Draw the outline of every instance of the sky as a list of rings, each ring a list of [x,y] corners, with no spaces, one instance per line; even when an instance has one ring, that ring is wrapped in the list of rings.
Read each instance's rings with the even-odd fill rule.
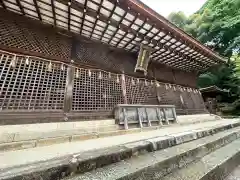
[[[165,17],[166,17],[172,12],[182,11],[188,16],[192,14],[202,7],[202,5],[208,0],[141,0],[141,1],[160,14]]]

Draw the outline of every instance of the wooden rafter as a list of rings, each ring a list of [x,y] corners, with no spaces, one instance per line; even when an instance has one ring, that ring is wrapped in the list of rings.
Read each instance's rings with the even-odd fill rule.
[[[171,55],[171,57],[175,56],[176,54],[177,53],[173,53],[170,51],[162,57],[160,58],[164,58],[168,56],[169,55]],[[167,40],[164,44],[166,44],[167,41],[168,42],[172,39]],[[168,51],[163,51],[166,52]],[[154,57],[156,57],[155,55]],[[166,37],[166,36],[165,35],[165,37]],[[162,37],[162,39],[163,39],[163,38]],[[167,46],[168,45],[166,45],[166,46]],[[172,55],[172,54],[173,54],[174,55]]]
[[[117,6],[117,1],[115,1],[113,9],[111,11],[109,16],[107,20],[107,24],[105,28],[100,37],[100,39],[101,41],[103,37],[108,28],[109,24],[111,23],[111,19],[114,12]]]
[[[119,40],[115,46],[117,47],[121,41],[125,38],[128,32],[125,31],[125,33],[121,39],[119,39]],[[124,29],[129,29],[132,25],[136,19],[137,17],[138,19],[138,13],[136,17],[135,15],[135,18],[128,27],[124,27]],[[138,32],[139,36],[143,38],[144,36],[145,35]],[[137,32],[135,31],[130,31],[130,32],[135,34],[136,36]],[[169,48],[169,51],[170,49],[171,53],[176,51],[171,49],[173,48]],[[180,54],[179,52],[180,56],[184,55],[185,58],[186,58],[185,56],[186,55],[180,52]],[[167,50],[168,50],[166,46],[167,45],[163,45],[163,47]],[[162,39],[169,34],[165,33],[165,36],[162,37]],[[154,39],[155,42],[152,43],[155,45],[157,45],[157,43]],[[198,63],[203,64],[199,61],[195,62]],[[126,26],[122,24],[121,26]],[[149,41],[146,39],[145,37],[145,40]]]
[[[127,33],[137,34],[137,32],[131,29],[132,24],[133,24],[137,17],[138,19],[139,15],[138,13],[137,15],[128,27],[123,24],[121,24],[122,30],[126,31],[125,32],[125,33],[122,38],[121,37],[115,46],[117,47],[122,40],[126,37]],[[89,16],[96,17],[98,15],[95,10],[89,9],[87,12]],[[104,22],[108,24],[108,18],[104,17],[105,16],[100,16],[99,19]],[[116,27],[118,23],[114,20],[112,18],[111,23],[112,25]],[[138,33],[138,34],[140,38],[144,38],[144,34],[140,33]],[[159,43],[155,40],[151,40],[154,42],[152,42],[155,46]],[[176,51],[171,48],[168,49],[172,52],[174,52]],[[78,3],[79,4],[78,8],[82,9],[83,7]],[[147,38],[149,37],[145,38],[145,40],[149,42],[149,38]],[[167,50],[168,50],[166,46],[164,45],[163,47]],[[180,53],[180,55],[183,55],[183,53]],[[84,24],[83,22],[82,25]],[[83,5],[85,6],[85,4]],[[86,1],[85,2],[86,4]],[[165,34],[166,36],[166,33]],[[185,55],[184,56],[185,58]],[[201,65],[201,62],[200,63]]]
[[[115,45],[117,47],[119,44],[126,36],[128,34],[129,30],[125,31],[124,35],[122,36],[123,37],[118,40],[117,44]],[[133,25],[133,24],[136,20],[138,18],[138,15],[134,17],[133,21],[130,23],[129,28],[131,28],[132,25]],[[123,26],[123,25],[122,25]],[[128,28],[127,28],[128,29]],[[137,34],[136,34],[137,35]]]
[[[125,48],[138,36],[136,35],[138,34],[141,29],[142,27],[143,29],[143,27],[146,23],[148,19],[146,18],[140,27],[139,25],[137,31],[136,29],[137,33],[137,34],[132,35],[134,36],[122,47]]]
[[[172,66],[187,65],[188,67],[192,67],[199,68],[205,67],[207,66],[202,66],[198,64],[190,64],[192,61],[188,59],[188,60],[183,61],[179,61],[170,63],[167,63]]]
[[[180,50],[176,51],[179,56],[180,53],[180,56],[186,58],[184,59],[189,59],[194,62],[194,63],[199,64],[202,66],[207,66],[205,64],[201,62],[191,58],[191,57],[179,51],[181,50],[182,49],[187,47],[184,47],[180,49]],[[161,58],[162,59],[166,57],[167,56],[173,52],[170,52],[164,55],[165,56],[158,58],[160,59]],[[168,42],[170,42],[172,38],[169,39],[169,40],[164,43],[166,44]],[[169,47],[173,44],[175,43],[171,43],[170,45],[165,45]],[[164,63],[168,63],[168,61],[161,61]],[[161,40],[165,38],[167,35],[165,35]],[[183,44],[185,44],[181,42],[182,44],[180,46]],[[157,60],[158,62],[158,59]]]
[[[5,10],[6,8],[6,7],[3,1],[4,0],[0,0],[0,4]]]
[[[155,27],[153,24],[152,26],[144,35],[144,36],[148,36],[146,35],[151,32],[154,28]],[[156,35],[160,32],[159,31],[153,35],[153,37],[149,38],[150,43],[154,37]],[[133,47],[128,50],[131,51],[135,48],[134,44]],[[135,38],[136,38],[136,37],[135,36]],[[143,39],[142,40],[143,42]]]
[[[201,66],[202,66],[206,65],[201,62],[196,60],[194,60],[188,56],[187,56],[181,52],[177,52],[177,54],[185,59],[189,59],[197,64]],[[169,46],[169,50],[174,53],[175,51],[171,48]]]
[[[20,2],[20,0],[16,0],[17,4],[20,9],[22,14],[25,15],[25,13],[23,7]]]
[[[151,42],[154,38],[154,37],[158,35],[161,31],[161,29],[157,29],[157,32],[153,34],[154,35],[150,38],[149,39]],[[154,29],[155,26],[156,25],[152,26]]]
[[[54,0],[51,0],[51,4],[53,16],[54,22],[54,26],[56,26],[56,16],[55,9]]]
[[[87,7],[86,9],[87,4],[87,0],[85,0],[83,10],[83,14],[82,21],[80,29],[80,33],[82,36],[82,32],[85,18],[87,11]]]
[[[36,0],[33,0],[36,11],[38,15],[39,20],[42,21],[41,13],[40,12],[39,7]]]
[[[100,34],[100,40],[102,40],[106,33],[108,36],[107,40],[109,45],[114,40],[116,47],[123,44],[123,48],[126,48],[130,51],[136,51],[139,47],[135,43],[137,37],[139,38],[137,42],[147,41],[144,43],[150,45],[155,49],[153,53],[153,60],[170,65],[180,67],[187,67],[196,68],[214,65],[221,60],[214,60],[214,55],[210,52],[200,48],[192,41],[187,38],[177,31],[172,29],[165,23],[154,18],[142,8],[136,8],[134,4],[130,3],[130,0],[109,0],[113,5],[113,9],[111,10],[103,6],[104,0],[100,0],[100,4],[93,0],[85,0],[83,4],[75,0],[71,0],[71,5],[68,4],[69,0],[51,0],[51,2],[54,24],[57,28],[56,21],[56,17],[54,3],[56,1],[68,6],[68,9],[64,10],[63,14],[58,14],[58,16],[68,19],[68,22],[63,22],[60,17],[57,21],[69,24],[68,25],[68,31],[72,31],[71,26],[78,28],[80,28],[70,22],[77,22],[72,18],[71,20],[71,9],[82,12],[84,16],[80,17],[82,21],[80,29],[80,33],[82,36],[82,32],[85,26],[89,28],[84,30],[89,32],[91,38],[97,34]],[[45,2],[41,0],[33,0],[38,18],[42,21],[41,12],[39,9],[37,1]],[[28,10],[27,6],[21,8],[20,0],[16,0],[22,13],[24,13],[24,10]],[[137,18],[143,21],[142,25],[136,24],[136,28],[132,27]],[[116,7],[120,8],[125,12],[120,14],[116,11]],[[87,2],[94,3],[98,8],[92,8]],[[126,17],[128,13],[134,17],[132,21]],[[121,38],[117,37],[120,29],[125,33],[121,33]],[[105,26],[98,24],[98,20],[104,22]],[[85,18],[86,14],[94,19],[92,20]],[[104,28],[102,31],[95,28],[97,26]],[[110,15],[103,14],[106,10],[109,11]],[[129,25],[128,26],[122,23],[123,21],[127,21]],[[118,16],[118,20],[113,19],[113,15]],[[1,5],[4,7],[3,0],[0,0]],[[109,29],[110,25],[114,27],[114,30]],[[129,33],[132,37],[131,38],[127,37]],[[178,58],[183,56],[183,61]],[[146,26],[146,23],[150,25],[150,28]],[[168,34],[171,38],[165,38]],[[43,15],[49,17],[49,15],[45,14]],[[103,11],[99,11],[102,7]],[[87,25],[91,22],[91,26]],[[131,48],[127,47],[131,44]],[[164,56],[160,54],[164,52]],[[149,20],[146,22],[146,17]],[[67,13],[69,15],[62,15]],[[143,29],[145,32],[141,33]],[[163,32],[164,36],[160,33]],[[172,41],[174,37],[175,41]],[[183,43],[186,46],[182,46]],[[164,48],[164,51],[160,50]],[[109,33],[110,31],[114,33]]]
[[[71,0],[68,2],[68,29],[70,32],[71,27],[70,29],[71,15]]]
[[[162,36],[158,41],[157,39],[158,45],[159,47],[160,45],[162,49],[165,45],[165,43],[164,43],[159,42],[164,39],[167,35],[170,35],[166,33],[164,34],[166,35]],[[154,55],[153,58],[157,57],[159,55]],[[155,50],[153,53],[157,52],[159,50]],[[167,51],[166,47],[165,50],[163,53]]]
[[[178,40],[179,39],[185,39],[186,42],[195,46],[199,50],[204,49],[204,51],[211,53],[212,57],[213,57],[212,59],[216,58],[217,59],[221,59],[221,57],[216,54],[214,54],[214,52],[197,41],[180,29],[170,23],[166,20],[160,15],[151,9],[149,8],[141,2],[136,0],[127,0],[122,2],[126,5],[124,6],[130,6],[132,10],[140,11],[142,16],[145,17],[149,17],[153,21],[157,21],[158,26],[163,27],[169,32],[170,32],[176,36]],[[140,6],[141,8],[141,9],[139,8]]]
[[[138,26],[138,29],[136,30],[137,32],[137,34],[133,34],[135,35],[122,47],[125,48],[137,37],[137,35],[139,32],[148,21],[148,18],[145,18],[141,26]],[[152,30],[147,31],[144,35],[145,37],[146,35],[147,34]],[[134,46],[133,44],[133,47],[129,50],[131,51]],[[142,40],[143,42],[143,39]]]
[[[94,23],[90,36],[91,39],[93,34],[93,33],[97,24],[98,18],[98,16],[97,16]],[[100,10],[102,6],[103,0],[101,0],[97,10],[97,14],[101,13],[100,12]]]
[[[177,44],[175,48],[179,47],[183,44],[179,44],[178,46]],[[174,54],[173,56],[175,56]],[[156,60],[158,60],[157,58]],[[166,62],[168,62],[167,60]],[[176,43],[175,42],[175,44],[176,44]],[[178,54],[177,53],[177,55],[178,55]]]
[[[122,16],[117,26],[117,28],[114,33],[111,37],[108,42],[108,45],[110,43],[117,33],[117,31],[121,28],[119,27],[126,16],[128,12],[129,11],[125,11],[124,15]]]

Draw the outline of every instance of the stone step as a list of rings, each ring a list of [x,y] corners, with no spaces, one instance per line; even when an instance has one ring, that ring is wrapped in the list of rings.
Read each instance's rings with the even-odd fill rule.
[[[185,167],[174,172],[161,179],[163,180],[225,180],[236,180],[240,178],[239,174],[240,176],[239,166],[236,170],[235,168],[240,164],[240,139],[238,139],[227,145],[205,156],[199,160],[195,162],[189,164]],[[232,170],[235,169],[233,173]],[[232,174],[228,174],[232,172]],[[237,179],[233,178],[236,177]]]
[[[226,180],[239,180],[240,178],[240,162],[238,167],[232,167],[235,169],[232,171],[231,172],[225,179]]]
[[[210,136],[182,144],[159,151],[152,152],[144,155],[142,155],[126,160],[97,169],[93,171],[84,173],[85,174],[74,175],[70,177],[65,178],[65,180],[124,180],[134,179],[149,180],[154,180],[161,179],[168,174],[177,170],[185,166],[190,163],[198,160],[217,149],[226,145],[232,142],[240,137],[240,127],[235,129],[227,130],[228,131],[218,133],[212,136]]]
[[[149,152],[167,148],[172,146],[178,150],[173,155],[172,159],[176,159],[180,160],[177,156],[189,156],[194,159],[193,155],[199,153],[202,155],[239,137],[240,128],[230,129],[239,125],[239,121],[223,124],[219,125],[211,123],[205,123],[213,125],[211,127],[207,127],[195,129],[193,127],[198,125],[193,125],[190,127],[191,131],[182,132],[186,127],[183,126],[178,133],[155,137],[149,138],[149,136],[145,136],[145,138],[138,141],[125,143],[102,149],[95,149],[91,151],[87,151],[77,154],[64,156],[47,160],[37,161],[23,164],[8,166],[10,165],[0,165],[0,179],[7,179],[16,178],[29,180],[34,178],[35,180],[39,179],[60,179],[74,173],[81,173],[93,170],[102,167],[108,170],[115,170],[108,167],[114,166],[115,162],[126,164],[124,162],[133,161],[133,164],[138,163],[137,158],[150,157],[150,161],[153,160],[153,155]],[[178,145],[192,140],[196,140],[185,146],[179,148]],[[8,156],[11,156],[11,153],[2,154],[6,160]],[[168,129],[171,131],[170,127],[164,130],[168,133]],[[189,155],[188,151],[191,151],[195,153]],[[169,151],[158,151],[156,153],[162,152],[165,153]],[[176,154],[180,149],[182,154]],[[123,162],[120,161],[124,159],[130,159]],[[189,148],[184,151],[184,147]],[[198,147],[199,142],[202,145]],[[169,158],[172,154],[168,154]],[[125,168],[121,164],[120,167]],[[117,138],[112,137],[113,140]],[[34,153],[38,156],[37,152]],[[143,164],[139,163],[142,167]],[[173,152],[173,149],[169,152]],[[18,153],[24,155],[24,153]],[[147,165],[150,162],[146,162]],[[218,132],[221,133],[214,134]],[[214,136],[207,136],[212,135]]]
[[[27,132],[21,135],[17,134],[13,136],[13,140],[7,140],[10,142],[0,143],[0,152],[18,150],[38,147],[54,145],[55,144],[68,143],[87,140],[95,139],[99,138],[130,134],[134,133],[145,132],[153,130],[155,130],[166,127],[173,127],[171,126],[151,127],[137,128],[125,130],[117,130],[116,125],[112,125],[110,126],[105,126],[103,131],[100,130],[87,133],[83,133],[82,134],[80,130],[73,129],[72,131],[66,130],[68,131],[60,131],[42,132],[38,133],[34,132]],[[235,126],[238,124],[234,125]],[[25,139],[27,140],[22,140]]]
[[[91,121],[68,122],[52,123],[31,124],[17,125],[10,125],[0,126],[0,152],[5,151],[18,150],[51,145],[56,144],[69,142],[73,142],[92,139],[104,137],[135,133],[144,131],[148,131],[158,129],[165,127],[177,126],[191,124],[196,124],[196,123],[212,121],[221,119],[213,115],[205,114],[201,115],[192,115],[178,116],[179,124],[163,126],[159,126],[145,127],[141,129],[137,128],[126,130],[120,130],[118,125],[116,125],[114,119],[99,120]]]
[[[16,125],[10,125],[0,126],[0,143],[7,143],[11,142],[24,141],[36,139],[40,139],[56,137],[61,136],[67,136],[77,134],[88,134],[94,132],[106,132],[111,131],[118,130],[118,126],[115,124],[115,120],[114,119],[111,119],[107,120],[92,121],[80,122],[73,122],[47,123]]]
[[[104,126],[95,128],[93,127],[89,127],[85,129],[80,129],[74,128],[76,129],[45,131],[40,131],[38,132],[34,131],[29,131],[18,133],[8,133],[2,134],[1,138],[2,142],[0,142],[0,152],[3,151],[17,150],[45,146],[49,146],[49,145],[62,143],[79,141],[97,138],[122,134],[134,132],[136,132],[135,130],[123,131],[118,130],[118,126],[116,125],[107,125],[109,126]]]
[[[137,128],[126,130],[120,130],[119,126],[115,124],[115,119],[101,119],[103,120],[87,121],[70,122],[48,123],[30,124],[12,125],[8,125],[0,126],[0,152],[3,151],[18,150],[51,145],[56,144],[62,143],[79,141],[118,135],[136,133],[136,132],[147,131],[161,128],[174,126],[175,125],[159,126],[145,127],[141,129]],[[198,115],[190,115],[178,116],[178,124],[175,124],[176,126],[206,122],[208,121],[221,120],[214,115],[206,114],[200,114]]]

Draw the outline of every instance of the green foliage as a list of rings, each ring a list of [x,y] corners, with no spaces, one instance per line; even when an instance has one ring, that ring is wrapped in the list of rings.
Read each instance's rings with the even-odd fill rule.
[[[187,18],[183,12],[179,11],[180,12],[173,12],[169,14],[168,19],[168,20],[180,28],[181,28],[183,29],[186,23],[187,19]]]
[[[231,62],[235,64],[235,65],[234,69],[236,74],[240,79],[240,55],[234,54],[230,59]]]
[[[237,99],[235,102],[231,103],[225,103],[219,104],[221,112],[225,115],[234,115],[232,114],[237,115],[239,116],[240,114],[240,99]]]
[[[188,22],[183,29],[187,32],[216,51],[223,55],[228,56],[232,54],[232,49],[240,49],[240,0],[208,0],[202,8],[196,13],[189,17]]]
[[[210,69],[208,71],[201,74],[198,79],[198,86],[202,88],[214,85],[229,92],[222,95],[219,99],[220,103],[226,105],[221,108],[223,112],[228,113],[233,113],[235,114],[240,113],[240,45],[240,0],[209,0],[195,13],[187,18],[182,12],[172,13],[169,16],[169,20],[176,25],[181,28],[186,32],[194,37],[204,44],[220,54],[225,56],[229,58],[229,62],[225,65],[221,65],[221,66]]]
[[[237,67],[235,59],[234,61],[229,61],[229,63],[225,65],[222,65],[218,67],[214,67],[210,69],[206,72],[199,75],[198,82],[197,82],[199,87],[201,88],[215,85],[216,86],[222,89],[229,91],[229,93],[223,94],[220,101],[232,103],[240,97],[240,79],[238,75],[237,77],[237,72],[238,74],[239,70]]]
[[[187,18],[186,17],[183,12],[171,13],[168,18],[170,21],[203,43],[216,51],[221,54],[227,56],[231,56],[233,49],[240,50],[240,0],[208,0],[199,11]]]
[[[206,72],[201,74],[200,75],[198,79],[198,86],[202,88],[203,87],[213,86],[214,85],[226,91],[227,91],[227,93],[223,93],[218,97],[217,98],[219,104],[217,105],[220,106],[221,113],[228,115],[240,115],[240,67],[240,57],[239,55],[235,55],[230,58],[228,64],[217,67],[210,69]]]

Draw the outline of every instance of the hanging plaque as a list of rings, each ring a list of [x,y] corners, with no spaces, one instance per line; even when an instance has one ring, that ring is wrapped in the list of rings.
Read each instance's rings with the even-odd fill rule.
[[[150,59],[151,52],[151,48],[147,46],[142,45],[141,44],[140,49],[138,56],[137,62],[135,68],[135,72],[140,71],[142,72],[143,71],[145,76],[146,74],[147,76],[147,70]]]

